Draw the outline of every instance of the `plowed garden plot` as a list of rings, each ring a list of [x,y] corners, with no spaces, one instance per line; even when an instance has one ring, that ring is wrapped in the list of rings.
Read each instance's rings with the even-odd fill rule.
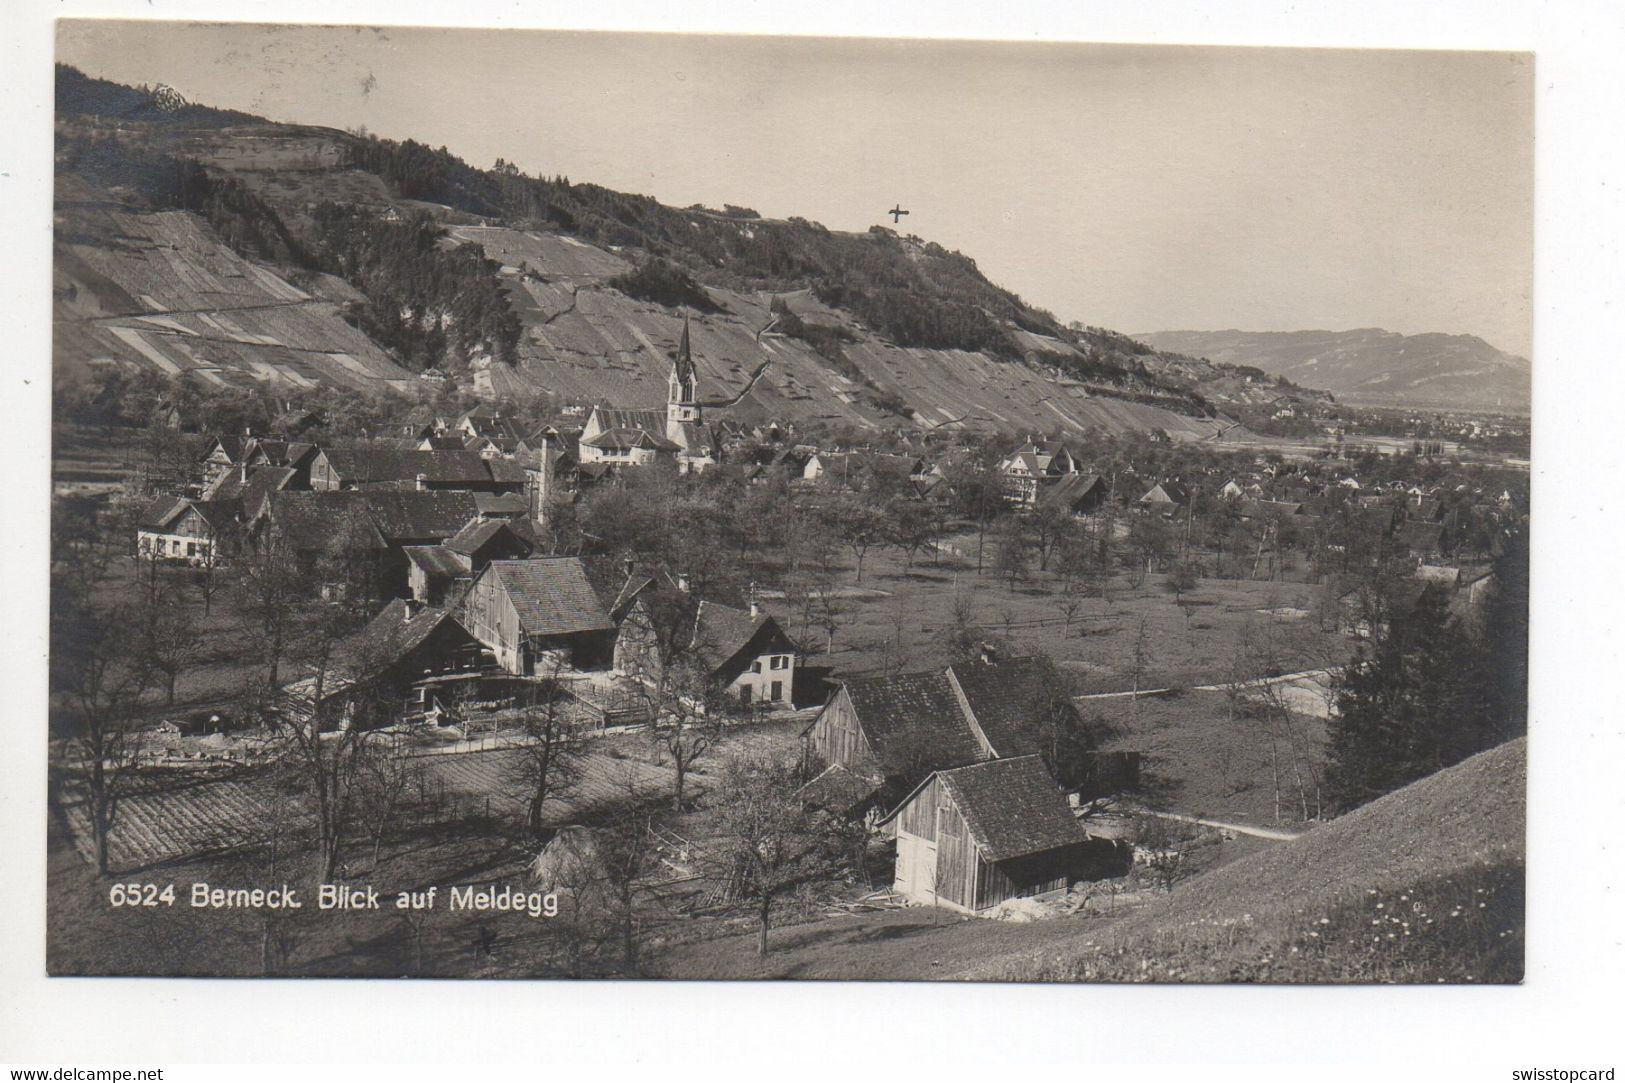
[[[120,800],[109,842],[109,859],[114,870],[127,871],[202,854],[223,852],[268,841],[281,823],[282,832],[305,816],[301,799],[279,792],[265,774],[246,774],[229,777],[200,777],[197,773],[165,770],[142,780],[140,791]],[[83,802],[70,796],[63,808],[77,850],[88,862],[94,858],[88,811]]]
[[[109,841],[110,865],[122,873],[158,864],[266,844],[278,833],[284,837],[305,826],[311,815],[303,798],[280,791],[264,771],[247,771],[227,776],[179,770],[148,771],[136,793],[121,799]],[[591,753],[584,760],[581,776],[569,796],[549,803],[548,817],[562,824],[625,802],[634,792],[639,800],[663,799],[672,792],[672,770],[636,760]],[[516,771],[519,753],[514,750],[415,757],[414,761],[471,811],[487,797],[493,814],[518,815],[524,811]],[[89,862],[94,856],[88,812],[81,798],[69,793],[62,808],[77,851]]]

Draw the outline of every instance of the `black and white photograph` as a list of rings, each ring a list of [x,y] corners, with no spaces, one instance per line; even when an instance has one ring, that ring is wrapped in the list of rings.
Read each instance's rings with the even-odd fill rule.
[[[69,19],[56,23],[52,225],[46,969],[58,977],[762,979],[1086,983],[1519,984],[1525,977],[1525,767],[1528,730],[1536,64],[1530,52],[852,39]]]

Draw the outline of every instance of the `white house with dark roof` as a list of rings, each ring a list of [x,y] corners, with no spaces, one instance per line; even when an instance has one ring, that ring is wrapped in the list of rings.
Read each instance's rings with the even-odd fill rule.
[[[754,609],[748,611],[709,601],[701,601],[696,614],[693,649],[704,662],[712,676],[744,705],[772,708],[791,707],[797,649],[774,618]]]
[[[148,507],[137,526],[137,547],[139,555],[150,559],[205,564],[216,557],[215,548],[223,534],[235,520],[238,503],[195,500],[161,495]]]

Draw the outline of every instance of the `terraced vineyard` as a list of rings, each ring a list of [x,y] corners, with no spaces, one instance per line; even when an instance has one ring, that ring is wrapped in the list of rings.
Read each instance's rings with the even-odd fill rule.
[[[955,422],[1010,431],[1101,428],[1110,431],[1164,430],[1177,439],[1209,439],[1234,424],[1222,419],[1192,418],[1161,407],[1097,394],[1079,381],[1058,376],[1041,364],[999,361],[975,351],[894,347],[870,334],[848,316],[819,303],[807,290],[782,295],[793,311],[814,322],[843,325],[856,339],[843,347],[852,369],[865,375],[873,387],[850,378],[805,343],[773,331],[772,293],[708,290],[725,312],[694,318],[691,338],[704,400],[729,400],[741,392],[764,361],[770,367],[737,405],[709,413],[751,423],[769,418],[834,420],[876,429],[898,422],[875,404],[880,395],[897,396],[927,427]],[[631,266],[627,259],[563,235],[485,226],[454,226],[449,232],[456,241],[476,243],[502,265],[501,274],[524,325],[518,366],[493,365],[478,374],[481,389],[491,395],[523,397],[539,387],[571,401],[653,407],[665,402],[669,358],[681,333],[681,316],[660,306],[631,299],[603,283]],[[1036,357],[1074,353],[1073,346],[1026,332],[1022,337]]]
[[[267,384],[299,389],[331,384],[361,389],[406,392],[416,382],[370,339],[341,318],[339,303],[359,296],[333,278],[313,275],[310,288],[302,288],[269,268],[244,259],[222,244],[196,216],[183,212],[137,212],[110,202],[66,176],[57,197],[53,353],[58,370],[81,373],[110,365],[153,368],[169,376],[191,374],[216,386]]]

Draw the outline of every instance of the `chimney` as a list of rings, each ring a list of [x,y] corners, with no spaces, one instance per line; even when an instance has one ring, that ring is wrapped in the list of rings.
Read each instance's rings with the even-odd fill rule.
[[[748,605],[749,615],[752,620],[757,619],[760,615],[760,608],[757,600],[755,585],[753,581],[749,586],[748,591]]]
[[[628,579],[633,575],[635,567],[635,562],[633,558],[626,556],[623,560],[623,573]]]
[[[686,593],[689,591],[689,582],[685,573],[678,572],[675,577],[675,582],[678,589]]]
[[[239,466],[241,484],[242,483],[246,483],[248,479],[248,472],[246,458]]]
[[[417,473],[415,481],[415,486],[417,490],[422,491],[428,489],[427,480],[427,475],[423,473]]]
[[[403,622],[410,622],[422,610],[422,603],[417,599],[413,598],[403,600]]]

